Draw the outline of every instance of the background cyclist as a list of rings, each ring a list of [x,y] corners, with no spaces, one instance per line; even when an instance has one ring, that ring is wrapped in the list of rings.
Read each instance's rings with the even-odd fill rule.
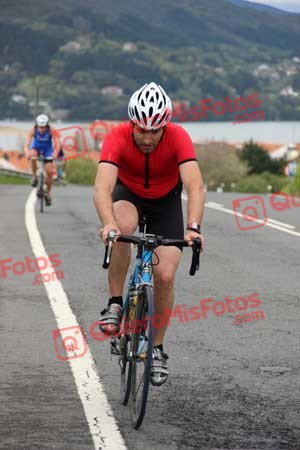
[[[58,146],[59,144],[57,140],[52,137],[52,130],[49,124],[49,119],[47,115],[43,114],[37,116],[35,125],[28,133],[24,149],[26,157],[29,159],[40,155],[50,159],[46,161],[45,167],[47,191],[45,199],[48,206],[51,205],[51,193],[53,174],[53,160],[49,158],[54,158],[55,153],[57,154],[59,150]],[[32,186],[37,187],[37,160],[31,160],[32,175]]]
[[[172,111],[171,100],[161,86],[152,82],[145,85],[133,94],[129,102],[128,110],[130,122],[121,124],[104,138],[95,185],[94,202],[103,226],[99,234],[105,242],[110,229],[118,233],[133,234],[140,218],[145,212],[148,216],[147,231],[170,238],[191,240],[199,236],[204,240],[200,232],[200,224],[202,219],[205,197],[202,178],[191,139],[185,130],[180,126],[170,122]],[[167,326],[166,310],[171,312],[174,301],[174,284],[175,274],[180,260],[182,248],[161,246],[156,249],[160,263],[153,266],[155,313],[166,319],[165,325],[155,330],[151,381],[153,385],[161,385],[167,380],[169,372],[167,362],[168,357],[163,348],[163,341]],[[110,298],[107,306],[102,312],[99,321],[100,329],[108,334],[119,330],[122,307],[122,292],[130,260],[130,245],[123,243],[115,243],[108,275]],[[188,195],[187,228],[184,233],[181,199],[182,182]]]

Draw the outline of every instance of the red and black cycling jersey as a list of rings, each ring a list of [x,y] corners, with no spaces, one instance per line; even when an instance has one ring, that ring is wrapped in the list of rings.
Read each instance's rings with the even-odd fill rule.
[[[99,163],[110,163],[118,166],[118,179],[129,189],[139,197],[153,199],[162,197],[173,189],[178,182],[179,176],[179,165],[186,162],[196,160],[196,156],[192,142],[188,134],[181,126],[172,123],[168,123],[165,128],[163,136],[156,148],[150,154],[145,154],[136,146],[133,136],[132,123],[119,124],[111,133],[106,136],[104,140],[100,157]]]

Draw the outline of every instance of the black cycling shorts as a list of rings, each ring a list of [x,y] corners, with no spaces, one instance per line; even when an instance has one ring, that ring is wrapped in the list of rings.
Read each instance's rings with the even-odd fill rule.
[[[182,187],[181,179],[178,183],[169,193],[158,199],[148,199],[142,198],[136,195],[118,180],[114,188],[112,196],[114,202],[121,200],[125,200],[133,204],[137,209],[140,221],[144,214],[147,216],[147,223],[146,232],[152,234],[163,236],[164,238],[177,239],[183,239],[184,235],[184,228],[181,197]],[[176,246],[182,250],[182,246]]]

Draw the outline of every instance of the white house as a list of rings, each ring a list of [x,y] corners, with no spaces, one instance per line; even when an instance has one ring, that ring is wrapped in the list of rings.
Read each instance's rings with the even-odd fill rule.
[[[110,95],[119,96],[123,95],[123,90],[122,88],[118,86],[110,85],[111,86],[106,86],[100,90],[103,95]]]
[[[282,96],[286,96],[297,97],[300,95],[295,91],[294,90],[292,86],[288,86],[286,87],[285,88],[281,90],[280,95]]]
[[[287,160],[288,160],[291,154],[296,154],[293,152],[299,152],[293,143],[288,145],[285,145],[278,148],[278,149],[271,153],[270,154],[271,159],[275,159],[274,160],[283,158]]]

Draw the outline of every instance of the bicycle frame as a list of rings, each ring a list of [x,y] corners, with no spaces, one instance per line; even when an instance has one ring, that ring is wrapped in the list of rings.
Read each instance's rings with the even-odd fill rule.
[[[140,286],[147,284],[152,286],[152,259],[153,251],[147,250],[143,250],[141,255],[137,254],[135,267],[130,277],[126,298],[124,302],[122,314],[123,315],[126,309],[129,302],[129,294],[131,289],[134,288],[139,289]],[[141,341],[141,348],[143,344]]]
[[[37,162],[37,177],[39,180],[42,175],[45,181],[46,178],[45,165],[46,164],[48,160],[54,161],[54,158],[46,158],[39,156],[36,157],[33,157],[30,159],[38,161]]]

